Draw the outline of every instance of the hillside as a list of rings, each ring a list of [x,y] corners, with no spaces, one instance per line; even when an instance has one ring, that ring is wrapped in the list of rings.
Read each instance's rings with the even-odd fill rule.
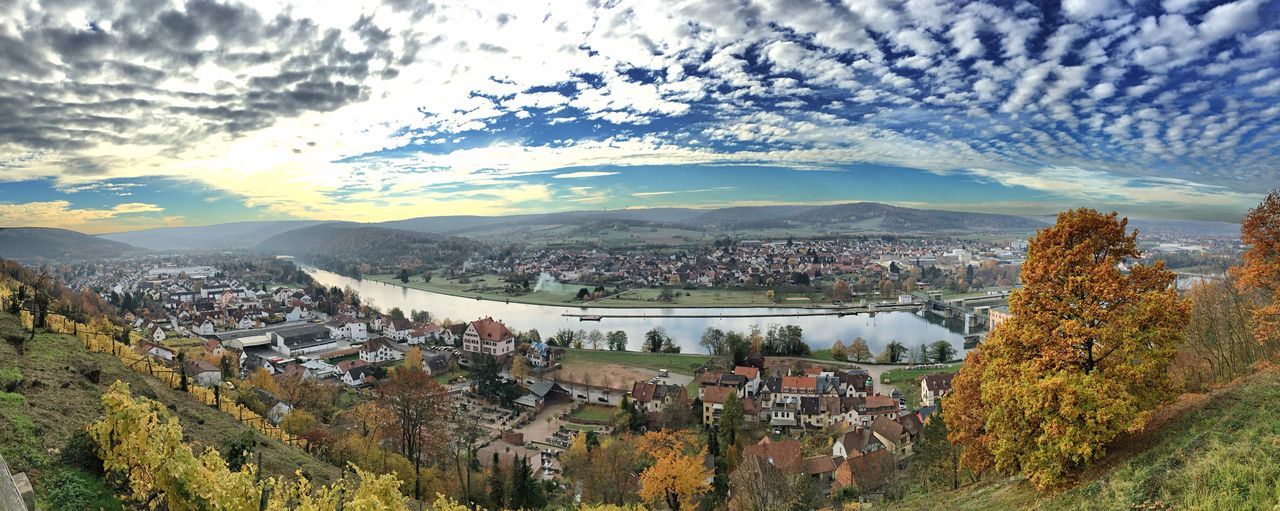
[[[120,242],[102,239],[70,230],[51,228],[27,227],[16,227],[12,228],[0,228],[0,257],[26,262],[30,262],[42,259],[46,260],[63,261],[118,257],[143,252],[139,248]]]
[[[726,229],[773,228],[784,227],[805,227],[844,231],[909,232],[959,232],[1029,230],[1046,226],[1043,222],[1023,217],[1007,215],[912,209],[871,202],[861,202],[815,207],[735,208],[711,212],[692,221],[701,225]]]
[[[153,250],[172,250],[203,249],[218,250],[250,248],[271,237],[290,230],[316,225],[319,221],[263,221],[259,222],[242,222],[190,227],[168,227],[99,235],[100,238],[124,243]]]
[[[896,511],[957,510],[1019,510],[1026,509],[1059,510],[1099,509],[1196,510],[1259,510],[1280,507],[1280,451],[1280,370],[1273,368],[1208,394],[1188,394],[1156,414],[1156,420],[1146,431],[1124,438],[1111,448],[1111,455],[1099,465],[1088,470],[1072,487],[1055,494],[1040,494],[1019,478],[995,478],[956,490],[914,496],[877,508]]]
[[[25,352],[20,355],[13,345],[0,341],[0,452],[15,471],[26,471],[32,478],[44,510],[119,509],[92,467],[80,466],[82,458],[71,440],[85,425],[97,419],[103,411],[99,397],[116,380],[127,381],[134,393],[159,400],[177,417],[198,452],[209,446],[223,451],[226,445],[247,430],[230,416],[202,404],[186,393],[170,389],[167,385],[128,369],[116,358],[108,354],[87,352],[77,339],[67,335],[40,334],[26,344]],[[338,469],[314,458],[302,451],[257,435],[265,469],[274,474],[291,475],[299,468],[323,482],[338,478]],[[21,331],[12,315],[0,312],[0,337]],[[79,489],[80,497],[89,501],[64,502],[59,506],[52,505],[47,499],[62,500],[71,487]]]
[[[469,239],[352,223],[326,223],[284,232],[271,237],[256,245],[257,250],[275,254],[295,256],[321,265],[334,267],[351,263],[366,263],[378,266],[396,267],[402,262],[420,261],[429,265],[447,265],[460,262],[483,248],[482,244]]]

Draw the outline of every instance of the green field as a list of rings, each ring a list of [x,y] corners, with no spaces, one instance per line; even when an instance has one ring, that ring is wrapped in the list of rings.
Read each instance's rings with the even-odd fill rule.
[[[676,373],[692,374],[692,369],[705,363],[712,358],[707,355],[685,354],[671,354],[625,351],[585,350],[567,349],[564,357],[563,362],[575,361],[582,362],[611,363],[628,366],[655,370],[666,369]]]
[[[934,374],[948,374],[958,372],[962,364],[960,363],[954,363],[941,368],[927,369],[895,369],[884,372],[881,376],[881,383],[890,383],[895,384],[904,381],[910,381],[914,380],[918,385],[918,380],[927,375]]]
[[[618,410],[609,406],[587,405],[574,412],[571,416],[581,419],[596,421],[606,421],[612,418]]]
[[[220,449],[248,429],[229,416],[197,401],[188,394],[168,388],[165,384],[129,370],[116,358],[108,354],[87,352],[80,341],[68,335],[42,333],[26,343],[24,354],[19,355],[11,343],[0,342],[0,452],[15,472],[26,472],[33,480],[41,509],[53,511],[72,509],[119,509],[119,504],[98,478],[79,463],[83,458],[71,459],[58,453],[67,449],[72,437],[102,414],[100,396],[112,382],[120,380],[129,384],[134,394],[158,400],[178,418],[196,451],[201,453],[207,446]],[[327,482],[339,477],[339,470],[298,450],[256,435],[260,443],[265,473],[288,476],[301,469],[316,481]],[[19,330],[14,316],[0,312],[0,337]],[[88,376],[94,371],[101,371],[96,383]]]
[[[1280,371],[1273,370],[1247,378],[1238,386],[1203,399],[1204,407],[1176,418],[1155,431],[1125,440],[1112,447],[1112,458],[1087,471],[1080,480],[1060,492],[1039,493],[1019,478],[990,476],[988,480],[956,490],[913,495],[900,502],[884,504],[877,509],[900,511],[955,510],[1095,510],[1280,510],[1280,430]]]

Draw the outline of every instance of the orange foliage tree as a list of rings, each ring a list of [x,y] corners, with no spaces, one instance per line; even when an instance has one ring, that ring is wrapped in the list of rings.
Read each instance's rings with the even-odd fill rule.
[[[695,437],[687,433],[662,432],[647,432],[637,443],[638,450],[652,457],[654,463],[641,474],[639,495],[645,502],[655,506],[663,502],[673,511],[696,508],[698,499],[704,494],[710,491],[711,487],[707,481],[712,473],[702,464],[706,454],[706,446],[700,446]]]
[[[1280,287],[1280,190],[1273,190],[1258,206],[1250,210],[1244,217],[1241,228],[1242,241],[1248,247],[1243,256],[1243,265],[1232,268],[1240,290],[1260,289],[1270,294],[1270,302],[1254,310],[1254,336],[1260,341],[1265,342],[1280,333]]]
[[[1039,231],[1031,241],[1021,275],[1025,287],[1010,296],[1011,318],[968,358],[943,408],[951,439],[962,446],[965,465],[977,471],[992,467],[1005,472],[1021,468],[1038,488],[1058,485],[1070,471],[1104,455],[1106,446],[1121,433],[1144,427],[1152,409],[1177,391],[1167,371],[1187,320],[1187,308],[1173,287],[1175,275],[1160,264],[1130,266],[1127,272],[1120,267],[1139,258],[1135,233],[1126,232],[1127,220],[1085,208],[1059,214],[1056,225]]]

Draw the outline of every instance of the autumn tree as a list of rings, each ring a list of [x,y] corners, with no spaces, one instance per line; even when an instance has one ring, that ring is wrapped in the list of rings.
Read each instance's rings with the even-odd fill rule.
[[[416,368],[420,370],[424,370],[423,357],[420,347],[412,347],[406,352],[403,364],[400,365],[400,370]]]
[[[690,441],[688,433],[650,432],[645,434],[639,445],[640,450],[653,459],[653,463],[641,474],[639,496],[651,505],[664,504],[673,511],[695,509],[700,497],[712,489],[707,480],[712,474],[702,465],[707,450]]]
[[[1030,243],[1021,274],[1024,287],[1010,296],[1011,319],[972,352],[954,382],[944,408],[952,439],[966,450],[961,457],[975,470],[991,465],[1006,472],[1020,467],[1039,488],[1057,485],[1067,473],[1103,455],[1107,445],[1121,433],[1143,428],[1152,410],[1175,391],[1167,370],[1186,323],[1187,309],[1173,287],[1175,276],[1159,263],[1153,265],[1131,264],[1127,273],[1120,267],[1139,258],[1135,233],[1126,233],[1127,221],[1084,208],[1059,214],[1056,225],[1039,231]]]
[[[879,363],[900,363],[906,358],[910,350],[905,345],[898,341],[894,340],[887,344],[876,361]]]
[[[851,293],[849,283],[842,279],[837,279],[832,286],[832,299],[844,301],[851,299]]]
[[[726,333],[722,330],[715,327],[708,327],[702,335],[699,341],[699,345],[706,349],[709,355],[718,355],[724,353],[725,341]]]
[[[509,372],[514,379],[518,382],[523,382],[530,372],[529,365],[524,356],[515,356],[512,361]]]
[[[831,357],[836,360],[843,361],[848,360],[847,350],[842,341],[836,340],[830,349]]]
[[[872,360],[872,353],[866,341],[860,337],[853,339],[846,351],[847,353],[847,358],[856,362],[868,362]]]
[[[448,391],[425,372],[420,363],[416,366],[399,366],[384,385],[380,401],[393,413],[398,432],[398,443],[401,453],[413,463],[415,484],[414,498],[421,501],[420,486],[421,469],[425,453],[441,451],[447,439],[444,433],[451,411]]]
[[[1203,280],[1192,286],[1185,295],[1190,307],[1189,321],[1183,345],[1176,355],[1172,369],[1176,380],[1186,383],[1190,390],[1199,390],[1212,383],[1226,381],[1251,371],[1257,361],[1270,358],[1280,351],[1280,339],[1275,336],[1256,337],[1251,327],[1256,317],[1253,313],[1266,302],[1265,292],[1255,289],[1242,289],[1230,278],[1226,280]]]
[[[1261,203],[1246,214],[1241,225],[1241,239],[1247,248],[1243,256],[1243,264],[1231,270],[1241,290],[1259,289],[1269,296],[1269,302],[1253,311],[1254,323],[1253,329],[1254,335],[1260,342],[1266,342],[1280,334],[1280,189],[1271,191]]]
[[[287,414],[281,422],[280,427],[290,434],[297,436],[301,436],[309,434],[320,428],[320,422],[315,416],[305,410],[298,409],[294,409]]]
[[[732,496],[727,504],[727,508],[733,511],[783,511],[809,509],[805,506],[808,493],[806,476],[801,474],[786,474],[759,456],[746,456],[732,473],[729,479]]]

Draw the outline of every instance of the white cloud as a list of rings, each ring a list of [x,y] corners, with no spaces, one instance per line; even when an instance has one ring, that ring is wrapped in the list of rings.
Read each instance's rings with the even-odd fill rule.
[[[610,176],[618,174],[618,172],[596,171],[580,171],[576,172],[562,173],[553,176],[554,178],[561,179],[584,178]]]

